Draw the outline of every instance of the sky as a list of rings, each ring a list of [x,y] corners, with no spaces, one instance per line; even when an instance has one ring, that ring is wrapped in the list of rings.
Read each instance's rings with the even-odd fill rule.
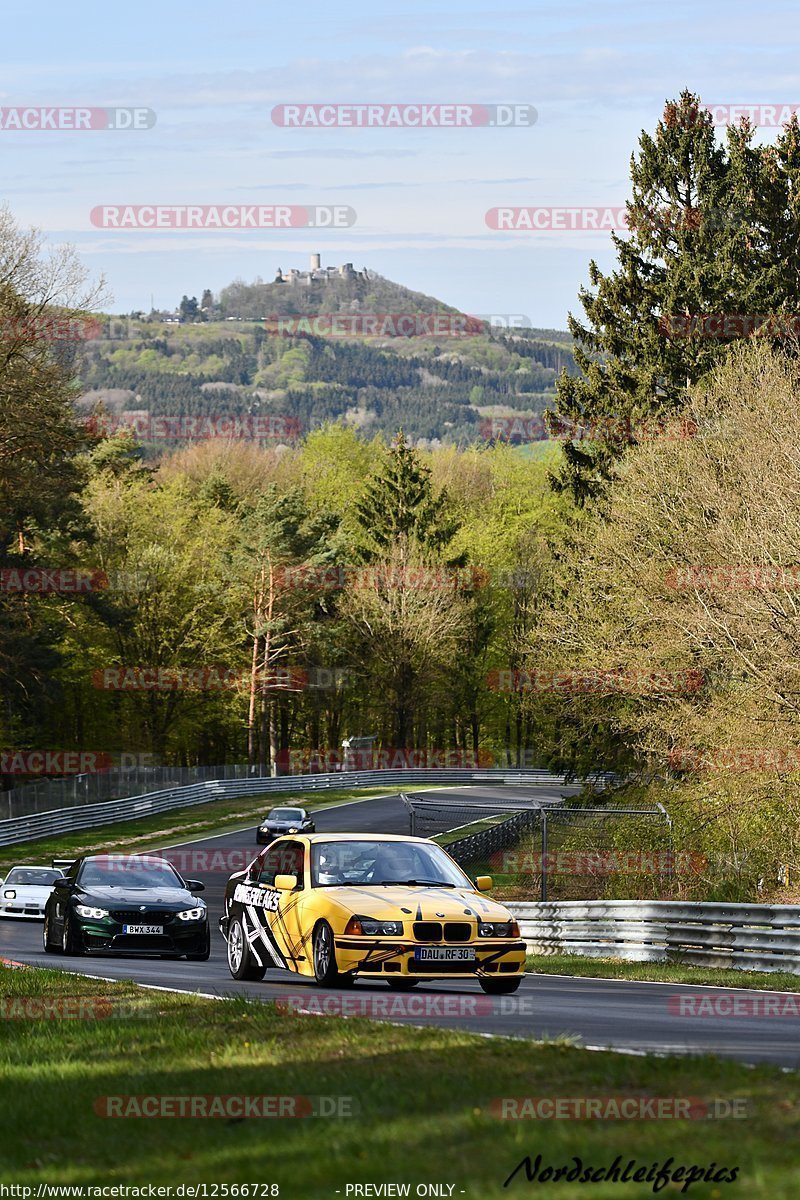
[[[695,0],[659,5],[610,1],[487,5],[483,0],[404,0],[403,4],[275,4],[273,0],[120,2],[1,0],[0,110],[46,111],[91,108],[146,109],[141,128],[21,129],[0,112],[0,197],[21,225],[39,227],[50,243],[72,242],[92,274],[106,277],[112,312],[175,307],[182,295],[219,290],[235,278],[272,280],[277,267],[306,269],[312,252],[321,253],[323,265],[352,262],[473,314],[508,315],[511,322],[563,329],[587,280],[589,259],[610,270],[614,261],[610,235],[600,230],[491,229],[485,214],[496,207],[618,209],[629,195],[629,164],[642,130],[653,131],[666,101],[688,87],[710,104],[800,105],[800,9],[781,0],[752,5]],[[276,206],[348,208],[353,223],[334,228],[107,228],[130,206],[146,206],[144,221],[151,206],[212,206],[228,212]],[[420,105],[521,105],[528,124],[476,125],[473,108],[458,127],[386,126],[393,104],[406,122]],[[276,124],[274,107],[293,104],[307,118],[318,105],[385,105],[372,127],[336,124],[317,128]],[[758,139],[773,140],[777,132],[764,125]]]

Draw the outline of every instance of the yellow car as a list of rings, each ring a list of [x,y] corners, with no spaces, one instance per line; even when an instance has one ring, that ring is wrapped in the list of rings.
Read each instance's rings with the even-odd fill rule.
[[[220,928],[226,940],[229,970],[234,979],[262,979],[268,967],[315,978],[323,986],[347,985],[357,978],[385,980],[393,989],[406,990],[425,980],[476,978],[488,994],[509,994],[519,987],[525,967],[525,948],[517,923],[504,907],[480,894],[491,887],[490,877],[480,877],[474,884],[442,847],[427,839],[387,835],[317,834],[280,837],[256,857],[247,870],[233,875],[228,882]]]

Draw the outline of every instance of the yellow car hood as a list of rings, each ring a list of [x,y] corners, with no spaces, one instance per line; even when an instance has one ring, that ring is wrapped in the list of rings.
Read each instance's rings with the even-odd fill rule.
[[[466,889],[392,885],[381,886],[367,885],[349,887],[345,885],[325,889],[330,899],[353,914],[380,919],[433,920],[437,919],[457,920],[473,915],[483,920],[502,921],[511,919],[508,911],[501,905],[482,894]]]

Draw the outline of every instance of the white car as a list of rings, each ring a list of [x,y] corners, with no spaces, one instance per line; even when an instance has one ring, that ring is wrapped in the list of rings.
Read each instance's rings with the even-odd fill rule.
[[[56,880],[62,877],[63,873],[62,869],[37,866],[18,866],[12,868],[5,880],[0,885],[0,917],[16,917],[34,919],[43,919],[45,906]]]

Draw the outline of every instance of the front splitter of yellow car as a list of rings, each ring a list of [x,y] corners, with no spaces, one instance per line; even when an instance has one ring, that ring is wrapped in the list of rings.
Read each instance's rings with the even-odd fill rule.
[[[342,935],[334,939],[338,971],[343,975],[389,979],[406,978],[420,980],[456,978],[511,978],[524,974],[526,961],[526,943],[518,939],[488,939],[457,946],[442,943],[428,944],[391,938],[375,938]]]

